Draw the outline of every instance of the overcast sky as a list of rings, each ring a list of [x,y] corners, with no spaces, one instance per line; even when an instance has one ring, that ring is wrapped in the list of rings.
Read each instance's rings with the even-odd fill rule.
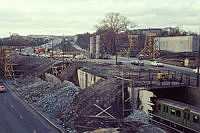
[[[91,32],[95,31],[94,25],[96,25],[100,20],[104,18],[105,14],[112,12],[118,12],[127,17],[138,24],[138,28],[147,28],[151,27],[155,28],[159,27],[180,26],[186,30],[191,30],[195,32],[199,32],[200,28],[200,0],[0,0],[0,37],[9,36],[9,32],[12,33],[17,33],[21,35],[35,34],[62,35],[71,35],[80,33]]]

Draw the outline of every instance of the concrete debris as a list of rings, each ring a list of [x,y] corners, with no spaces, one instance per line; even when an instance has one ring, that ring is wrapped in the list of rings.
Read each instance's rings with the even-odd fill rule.
[[[52,82],[56,84],[61,82],[61,80],[53,75],[48,73],[45,73],[45,80],[49,82]]]
[[[92,131],[87,131],[83,133],[120,133],[118,130],[118,128],[101,128],[103,129],[99,129]]]
[[[75,98],[79,93],[79,87],[75,86],[72,82],[66,81],[60,82],[56,84],[49,82],[43,80],[39,78],[30,76],[25,76],[27,77],[21,77],[17,80],[19,85],[14,91],[16,91],[20,96],[23,99],[34,106],[37,109],[44,114],[53,121],[60,127],[63,123],[62,122],[57,120],[56,117],[58,115],[71,105],[71,104]],[[75,133],[76,131],[64,126],[61,127],[66,129],[63,129],[67,132],[65,133]]]
[[[36,106],[43,110],[42,111],[47,113],[51,115],[51,116],[55,116],[59,113],[60,113],[66,108],[70,106],[72,102],[75,98],[75,97],[78,93],[78,89],[75,85],[68,81],[64,81],[60,89],[59,89],[55,91],[51,91],[54,93],[49,93],[47,94],[41,99],[34,103],[35,107]]]
[[[153,125],[145,125],[147,126],[143,126],[141,129],[140,127],[138,132],[141,133],[167,133],[165,131]]]
[[[129,116],[124,119],[126,120],[133,121],[137,121],[143,123],[144,123],[144,125],[140,127],[138,127],[138,133],[164,133],[166,132],[161,129],[153,125],[149,122],[149,118],[147,114],[143,111],[139,110],[134,110]]]
[[[149,118],[147,114],[143,111],[139,110],[134,110],[136,111],[132,111],[134,112],[132,113],[127,117],[124,119],[127,120],[138,121],[144,123],[145,124],[149,124]]]

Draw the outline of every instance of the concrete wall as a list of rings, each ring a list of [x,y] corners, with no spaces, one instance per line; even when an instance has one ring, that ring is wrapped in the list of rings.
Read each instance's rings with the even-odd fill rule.
[[[57,84],[57,83],[61,83],[61,80],[53,75],[48,73],[45,73],[45,81],[50,82]]]
[[[146,90],[145,89],[147,88],[141,87],[136,87],[134,88],[128,87],[128,89],[130,97],[133,101],[133,108],[142,110],[148,114],[148,111],[152,111],[152,106],[151,106],[152,104],[150,98],[153,97],[154,97],[154,96],[153,92]]]
[[[96,38],[96,58],[98,59],[100,56],[100,35],[97,35]]]
[[[79,85],[81,89],[83,89],[91,86],[101,79],[103,79],[103,78],[90,73],[86,72],[82,70],[78,69],[78,73],[77,71],[78,75]]]
[[[94,49],[95,47],[94,44],[95,46],[94,41],[94,37],[90,37],[90,58],[94,58]]]
[[[200,36],[177,36],[173,37],[156,37],[155,40],[157,44],[160,48],[160,50],[163,50],[173,52],[194,52],[199,50],[200,40]]]

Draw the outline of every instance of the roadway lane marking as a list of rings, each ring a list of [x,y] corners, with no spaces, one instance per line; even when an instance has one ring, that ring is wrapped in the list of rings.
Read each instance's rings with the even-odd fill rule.
[[[14,108],[14,105],[9,105],[13,108]]]
[[[33,132],[33,133],[37,133],[34,129]]]
[[[23,119],[23,116],[22,115],[18,116],[21,118],[19,119]]]

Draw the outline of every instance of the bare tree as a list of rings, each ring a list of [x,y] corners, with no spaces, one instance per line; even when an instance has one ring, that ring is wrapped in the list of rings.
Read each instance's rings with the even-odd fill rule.
[[[102,19],[96,27],[97,28],[97,32],[102,33],[104,33],[104,36],[106,32],[109,31],[109,34],[108,34],[111,40],[114,40],[114,42],[110,41],[111,42],[114,44],[111,46],[109,47],[112,47],[113,45],[115,55],[116,55],[116,65],[117,63],[117,51],[118,39],[118,35],[123,32],[127,32],[128,30],[132,29],[137,26],[136,23],[133,22],[128,19],[127,17],[123,16],[119,13],[111,12],[106,15],[104,19]]]

